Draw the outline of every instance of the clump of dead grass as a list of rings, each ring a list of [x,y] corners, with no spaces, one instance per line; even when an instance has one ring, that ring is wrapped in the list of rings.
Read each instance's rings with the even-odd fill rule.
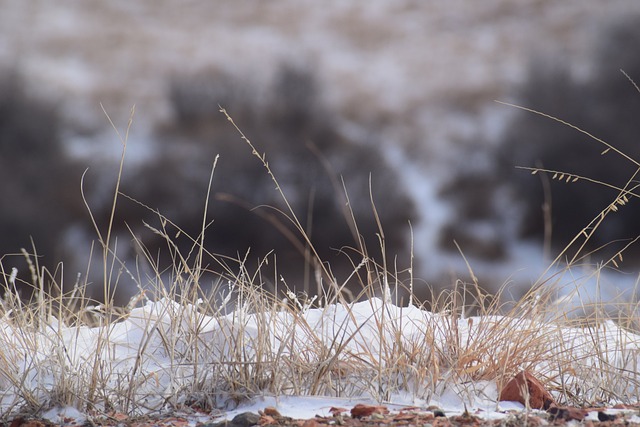
[[[0,306],[0,411],[6,415],[19,411],[38,411],[53,405],[69,405],[107,415],[115,411],[135,414],[193,405],[207,409],[232,406],[257,395],[291,395],[370,396],[384,402],[404,393],[418,402],[427,402],[452,388],[469,402],[481,397],[488,383],[497,389],[522,369],[532,371],[551,389],[560,403],[585,404],[638,401],[640,341],[637,318],[637,303],[625,302],[611,315],[610,307],[598,301],[581,310],[591,316],[575,316],[558,302],[560,276],[581,261],[582,243],[603,220],[636,196],[633,176],[619,192],[619,197],[593,220],[553,263],[556,268],[566,259],[564,267],[549,270],[520,301],[507,305],[503,296],[486,294],[470,268],[472,283],[457,282],[453,288],[423,303],[415,300],[412,268],[400,272],[386,260],[384,227],[378,222],[379,257],[374,257],[360,241],[343,252],[351,254],[353,272],[340,281],[315,251],[269,164],[223,109],[224,113],[265,169],[289,211],[281,213],[293,224],[315,259],[316,277],[323,286],[316,295],[292,292],[278,276],[276,253],[266,257],[253,269],[242,256],[229,260],[207,251],[204,241],[207,222],[203,220],[199,236],[187,236],[193,244],[186,253],[173,243],[173,230],[181,228],[157,211],[160,227],[147,227],[165,241],[174,264],[168,272],[135,236],[134,241],[149,274],[141,274],[139,268],[124,265],[118,258],[117,242],[112,241],[111,222],[104,232],[96,227],[99,254],[103,265],[104,300],[100,303],[86,298],[88,283],[77,283],[65,292],[61,274],[52,274],[37,264],[36,252],[24,254],[32,270],[33,297],[26,302],[19,298],[15,272],[1,270],[5,293]],[[122,274],[135,279],[139,294],[123,309],[112,304]],[[212,278],[210,264],[226,267],[210,288],[203,285]],[[262,287],[266,274],[275,278],[275,293]],[[596,268],[596,272],[622,259],[622,251]],[[570,182],[584,178],[558,172],[557,179]],[[122,195],[116,182],[111,218]],[[121,174],[127,144],[126,132],[122,138]],[[574,257],[566,256],[573,244],[579,245]],[[203,203],[204,219],[208,208],[209,193]],[[218,159],[213,160],[210,191]],[[347,218],[357,231],[355,218]],[[362,291],[353,293],[355,282]]]

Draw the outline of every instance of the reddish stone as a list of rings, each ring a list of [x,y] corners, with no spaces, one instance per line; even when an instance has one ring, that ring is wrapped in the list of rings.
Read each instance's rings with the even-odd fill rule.
[[[361,404],[356,404],[351,410],[351,416],[354,418],[361,418],[370,416],[373,414],[386,414],[389,412],[386,406],[381,406],[369,405]]]
[[[400,421],[411,421],[416,419],[418,415],[414,413],[400,412],[393,417],[393,420],[397,422]],[[433,414],[428,414],[431,415],[433,418]]]
[[[551,395],[534,375],[527,371],[521,371],[503,387],[500,393],[499,401],[515,401],[521,403],[526,406],[527,393],[528,399],[529,407],[533,409],[549,409],[550,406],[555,403]]]
[[[266,407],[263,412],[263,414],[268,416],[275,417],[281,417],[281,415],[277,409],[273,407]]]

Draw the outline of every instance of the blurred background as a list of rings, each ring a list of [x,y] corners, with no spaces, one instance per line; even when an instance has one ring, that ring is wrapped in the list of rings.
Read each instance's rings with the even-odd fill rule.
[[[114,266],[120,273],[120,302],[136,293],[134,277],[154,276],[145,256],[168,274],[177,248],[186,255],[200,232],[209,177],[216,154],[220,155],[213,181],[205,243],[225,263],[204,262],[212,272],[238,271],[237,259],[245,259],[248,270],[256,271],[261,260],[274,258],[260,280],[273,287],[281,278],[293,288],[315,287],[314,266],[305,262],[309,250],[288,219],[278,211],[287,210],[261,164],[218,108],[222,106],[266,158],[318,253],[341,283],[360,261],[358,234],[371,257],[397,271],[411,270],[417,292],[452,286],[456,279],[469,277],[461,251],[486,289],[495,290],[507,282],[514,298],[525,292],[562,248],[618,195],[614,189],[581,180],[568,184],[515,167],[535,166],[577,174],[619,186],[632,179],[640,157],[640,93],[623,73],[640,82],[640,3],[636,0],[567,0],[559,3],[537,0],[368,1],[191,1],[112,0],[108,2],[0,0],[0,251],[5,275],[15,266],[21,279],[28,281],[31,274],[19,250],[38,251],[38,263],[63,278],[66,286],[86,281],[99,297],[102,287],[100,255],[90,244],[98,238],[81,195],[81,176],[86,200],[100,229],[106,232],[122,146],[110,120],[123,136],[134,104],[135,114],[129,134],[121,191],[144,205],[120,197],[114,223],[114,249],[128,267]],[[614,254],[640,234],[639,203],[634,199],[606,219],[585,249],[583,263],[593,266]],[[635,284],[639,264],[633,245],[605,288],[612,295]],[[496,100],[526,106],[566,120],[615,146],[631,158],[624,158],[585,135],[549,119],[500,104]],[[378,224],[371,203],[373,199],[384,230],[385,254],[380,251]],[[145,224],[165,230],[177,244],[174,248]],[[570,275],[572,281],[592,280],[588,270]],[[183,231],[159,220],[156,209]]]

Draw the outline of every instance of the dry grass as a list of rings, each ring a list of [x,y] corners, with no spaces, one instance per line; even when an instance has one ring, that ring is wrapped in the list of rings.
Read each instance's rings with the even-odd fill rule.
[[[555,261],[543,278],[518,302],[506,305],[501,295],[486,295],[470,269],[472,283],[457,282],[455,287],[422,304],[414,300],[412,271],[397,271],[387,263],[383,225],[379,224],[380,256],[377,261],[359,241],[352,250],[353,273],[340,282],[317,255],[266,160],[238,128],[241,137],[263,165],[290,212],[282,213],[296,228],[315,259],[316,277],[324,285],[319,295],[292,294],[283,282],[274,293],[262,289],[265,276],[278,278],[275,254],[252,270],[242,257],[232,260],[208,252],[204,243],[205,220],[200,235],[191,237],[192,247],[187,253],[180,252],[164,226],[180,227],[157,211],[161,227],[149,229],[165,239],[174,264],[168,273],[136,239],[142,263],[154,274],[140,274],[141,268],[120,263],[109,225],[106,231],[96,228],[99,255],[103,262],[104,303],[98,304],[86,297],[87,283],[78,283],[65,293],[59,272],[52,274],[38,266],[36,252],[23,254],[31,264],[33,298],[26,302],[19,299],[15,273],[0,265],[5,293],[0,306],[0,410],[5,416],[18,411],[36,412],[54,405],[71,405],[85,411],[139,413],[191,405],[207,408],[232,406],[254,395],[369,395],[384,402],[401,393],[426,402],[451,387],[469,401],[482,396],[483,384],[492,383],[498,388],[520,370],[533,370],[562,403],[579,404],[638,401],[640,341],[636,302],[622,303],[612,311],[611,304],[596,302],[579,308],[590,316],[573,316],[557,298],[562,277],[582,260],[581,251],[592,230],[635,195],[634,175],[613,203],[600,213]],[[126,308],[113,307],[113,298],[123,273],[135,279],[140,291]],[[206,292],[203,283],[212,263],[227,267],[212,289]],[[558,172],[556,178],[570,182],[584,178]],[[594,269],[595,274],[622,257],[621,253]],[[116,182],[111,218],[121,195]],[[360,283],[362,291],[352,296],[347,290]],[[121,137],[123,161],[127,144],[126,134]],[[410,296],[409,303],[401,304],[401,296]],[[567,253],[576,244],[578,248],[571,257]],[[569,260],[563,268],[557,268],[563,259]],[[207,193],[203,219],[209,206]],[[347,218],[357,230],[355,218]]]

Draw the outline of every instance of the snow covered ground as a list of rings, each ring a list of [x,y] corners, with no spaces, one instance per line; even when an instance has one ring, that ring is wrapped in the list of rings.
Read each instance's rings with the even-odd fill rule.
[[[498,402],[499,388],[520,370],[527,369],[542,379],[559,404],[583,405],[633,403],[640,400],[638,365],[640,358],[640,336],[603,317],[593,323],[562,325],[563,311],[554,311],[555,319],[539,312],[535,298],[507,316],[494,315],[470,316],[446,310],[431,312],[415,306],[399,307],[389,301],[373,298],[357,303],[335,303],[314,309],[296,298],[269,306],[247,301],[230,314],[206,315],[204,301],[194,305],[163,299],[135,308],[121,321],[94,327],[65,325],[54,320],[18,329],[9,312],[0,323],[3,360],[7,362],[0,370],[0,412],[14,411],[24,405],[33,408],[71,406],[83,411],[88,408],[132,414],[155,413],[167,408],[198,407],[229,417],[246,410],[275,406],[284,416],[305,417],[327,412],[331,406],[349,407],[356,403],[383,403],[391,408],[406,406],[425,408],[434,405],[449,413],[462,413],[466,408],[483,417],[501,417],[505,410],[523,408],[521,404]],[[99,308],[86,307],[98,314]]]

